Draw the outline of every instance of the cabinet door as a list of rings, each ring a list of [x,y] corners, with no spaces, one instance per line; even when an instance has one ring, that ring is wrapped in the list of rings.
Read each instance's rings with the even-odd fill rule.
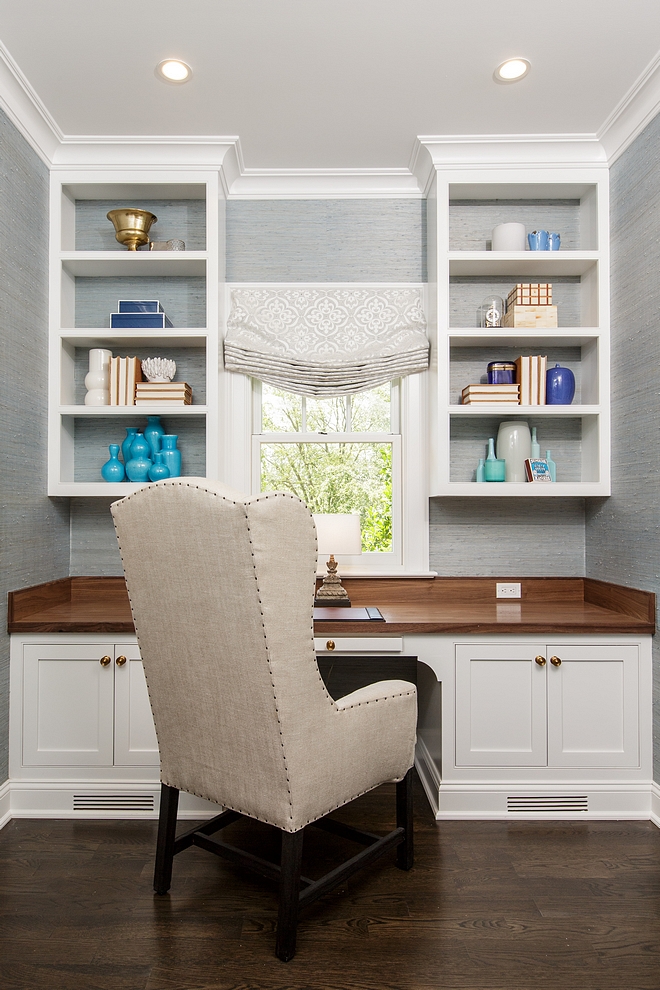
[[[535,656],[543,651],[543,647],[496,644],[492,645],[456,645],[456,766],[545,766],[547,761],[546,706],[546,679],[545,668],[535,663]]]
[[[23,745],[22,762],[24,766],[113,766],[113,707],[114,683],[112,663],[101,664],[99,659],[113,656],[113,647],[109,645],[63,645],[25,645],[23,656]]]
[[[118,766],[159,766],[159,752],[144,672],[137,645],[115,647],[115,730],[114,763]],[[124,663],[118,662],[123,657],[127,658]]]
[[[636,646],[549,646],[547,652],[549,765],[557,767],[635,767],[639,765],[639,652]],[[552,656],[558,657],[562,663],[557,667],[549,661]]]

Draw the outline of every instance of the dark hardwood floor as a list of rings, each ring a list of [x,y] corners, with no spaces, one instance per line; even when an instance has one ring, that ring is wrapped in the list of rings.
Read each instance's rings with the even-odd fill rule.
[[[0,832],[0,990],[273,990],[547,990],[658,990],[660,986],[660,831],[650,823],[470,822],[435,823],[420,790],[416,794],[416,865],[409,874],[394,868],[394,852],[313,906],[300,920],[297,956],[287,965],[274,958],[275,888],[270,882],[244,873],[194,847],[176,857],[171,894],[156,898],[151,889],[156,827],[154,822],[14,820]],[[393,786],[387,785],[343,810],[344,819],[384,832],[391,825],[394,811]],[[307,851],[318,868],[303,867],[314,876],[324,871],[329,858],[345,852],[343,840],[311,830]],[[261,851],[274,846],[272,831],[252,822],[228,828],[227,837]]]

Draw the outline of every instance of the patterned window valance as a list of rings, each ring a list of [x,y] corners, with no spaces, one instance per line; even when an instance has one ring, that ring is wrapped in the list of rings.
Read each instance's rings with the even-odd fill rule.
[[[225,366],[228,370],[252,376],[288,391],[317,396],[352,394],[402,376],[426,370],[429,362],[429,346],[422,303],[422,290],[418,287],[347,288],[343,287],[282,287],[236,288],[231,291],[231,308],[224,347]]]

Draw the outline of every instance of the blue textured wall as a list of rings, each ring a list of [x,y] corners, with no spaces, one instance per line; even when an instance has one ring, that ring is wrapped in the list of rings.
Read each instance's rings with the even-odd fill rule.
[[[660,461],[660,392],[658,368],[660,364],[660,177],[657,160],[660,153],[660,115],[653,120],[611,169],[612,441],[612,498],[588,506],[586,521],[586,558],[588,575],[660,593],[660,501],[657,466]],[[654,779],[660,783],[660,648],[656,637],[654,647]]]
[[[52,501],[46,495],[47,433],[47,381],[48,171],[4,114],[0,113],[0,390],[2,470],[0,474],[0,578],[4,615],[7,591],[68,575],[69,559],[69,503]],[[8,777],[8,707],[9,639],[3,619],[0,643],[0,784]]]

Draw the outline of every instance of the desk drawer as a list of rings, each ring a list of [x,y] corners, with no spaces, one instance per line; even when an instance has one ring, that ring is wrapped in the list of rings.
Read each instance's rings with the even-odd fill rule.
[[[314,642],[316,654],[326,654],[339,652],[360,653],[400,653],[403,649],[403,637],[366,638],[354,637],[345,637],[328,635],[323,637],[315,637]]]

